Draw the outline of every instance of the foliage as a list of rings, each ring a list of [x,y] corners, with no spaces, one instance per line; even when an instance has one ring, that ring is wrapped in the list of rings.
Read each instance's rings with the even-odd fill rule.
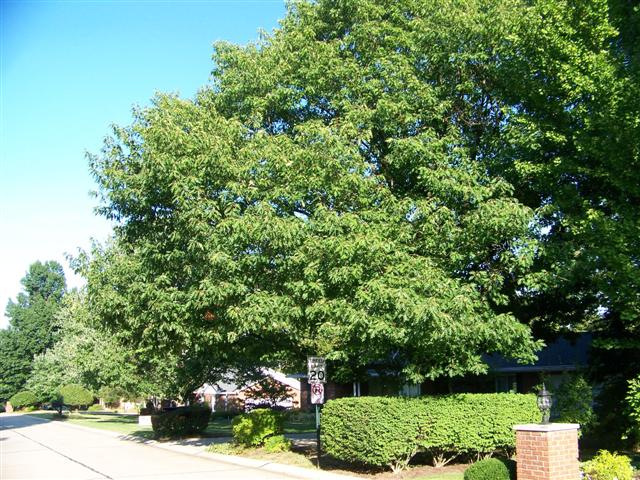
[[[515,433],[512,428],[514,424],[537,423],[540,419],[540,413],[537,406],[535,395],[499,393],[500,394],[463,394],[438,397],[426,397],[421,400],[429,414],[430,420],[428,432],[419,445],[432,453],[435,465],[444,465],[460,454],[473,455],[480,457],[500,450],[510,455],[515,450]]]
[[[627,414],[630,420],[630,426],[628,434],[637,445],[640,445],[640,375],[637,378],[633,379],[628,382],[628,389],[626,398],[627,410]]]
[[[490,458],[488,459],[481,460],[471,465],[464,473],[464,480],[516,480],[516,466],[515,461],[495,458]]]
[[[479,160],[490,157],[470,140],[483,134],[485,117],[508,118],[478,93],[486,69],[492,72],[500,37],[517,31],[511,19],[519,17],[518,3],[470,1],[451,9],[450,1],[293,2],[280,30],[253,46],[216,45],[214,83],[191,101],[160,94],[149,108],[136,110],[131,127],[115,128],[100,154],[90,157],[91,169],[100,187],[100,213],[118,222],[115,243],[107,249],[95,249],[88,271],[90,298],[104,324],[150,355],[170,353],[186,364],[198,360],[207,368],[243,358],[254,364],[298,367],[308,353],[324,354],[336,364],[334,378],[353,379],[377,361],[381,368],[391,367],[412,381],[487,371],[480,354],[494,351],[529,362],[540,345],[507,308],[510,294],[525,287],[538,244],[530,228],[536,212],[515,198],[517,191],[500,175],[491,176]]]
[[[100,404],[94,404],[90,406],[89,406],[87,410],[90,412],[95,412],[104,411],[104,409],[102,405]]]
[[[462,394],[439,397],[407,398],[369,397],[347,398],[329,401],[323,408],[322,427],[322,439],[325,450],[336,458],[378,466],[390,466],[395,472],[404,468],[420,448],[431,454],[435,465],[442,466],[461,454],[480,456],[500,451],[512,453],[515,446],[515,435],[512,428],[515,424],[537,422],[540,416],[534,395],[504,394]]]
[[[263,447],[269,453],[275,453],[282,452],[290,450],[292,445],[291,441],[285,438],[284,435],[273,435],[265,439]]]
[[[9,319],[9,328],[0,332],[0,395],[0,399],[6,399],[24,387],[31,371],[34,356],[42,353],[54,343],[56,334],[56,327],[54,319],[66,290],[66,284],[62,266],[53,260],[43,263],[38,261],[30,265],[29,270],[21,281],[24,291],[18,294],[16,302],[10,300],[7,305],[5,314]]]
[[[574,375],[559,385],[554,394],[555,398],[554,413],[557,417],[557,421],[569,423],[578,423],[581,427],[581,433],[589,430],[595,420],[595,416],[592,408],[593,400],[592,388],[582,375]]]
[[[238,444],[248,447],[255,447],[263,444],[268,437],[282,434],[284,430],[284,418],[282,414],[268,409],[255,409],[250,412],[236,416],[232,421],[232,430],[234,441]]]
[[[156,394],[148,379],[154,376],[152,368],[145,375],[141,372],[143,368],[136,362],[134,352],[120,344],[116,338],[98,325],[83,292],[72,292],[66,296],[55,320],[58,336],[55,345],[42,354],[35,357],[31,374],[26,385],[43,401],[51,396],[63,385],[69,383],[80,384],[94,391],[99,391],[103,387],[120,389],[128,392]],[[129,393],[121,396],[128,397],[135,394]]]
[[[106,405],[113,407],[117,407],[122,400],[129,401],[127,400],[131,400],[135,397],[132,395],[122,387],[118,387],[104,386],[98,392],[98,396],[103,400]]]
[[[9,401],[14,408],[18,410],[27,407],[36,405],[38,403],[38,399],[36,397],[32,392],[28,391],[22,391],[13,395],[9,400]]]
[[[351,462],[357,462],[380,467],[389,467],[395,472],[400,471],[406,467],[411,459],[417,452],[419,443],[427,432],[428,424],[427,413],[422,403],[413,399],[377,397],[359,397],[331,400],[323,406],[321,427],[322,445],[326,452],[338,459]]]
[[[61,402],[64,405],[77,408],[84,406],[92,405],[94,400],[94,395],[88,390],[81,385],[77,384],[68,384],[63,386],[59,390],[59,394]]]
[[[609,452],[605,450],[601,450],[593,459],[586,463],[583,467],[587,479],[592,480],[632,480],[633,476],[633,469],[631,465],[631,461],[628,457]]]
[[[151,420],[154,433],[159,438],[177,438],[200,433],[206,429],[210,418],[210,410],[208,407],[199,405],[193,405],[186,407],[180,407],[161,413],[152,415]]]

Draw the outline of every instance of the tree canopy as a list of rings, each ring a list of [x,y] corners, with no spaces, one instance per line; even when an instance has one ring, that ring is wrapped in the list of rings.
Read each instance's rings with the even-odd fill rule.
[[[58,262],[50,261],[43,263],[38,261],[32,264],[22,281],[24,291],[18,294],[16,302],[9,300],[6,310],[6,315],[9,319],[9,327],[5,330],[0,330],[0,398],[7,399],[23,388],[32,368],[34,356],[43,352],[55,342],[56,328],[54,319],[66,290],[66,283],[62,266]]]
[[[337,378],[354,378],[373,366],[400,372],[408,380],[484,372],[481,353],[496,352],[525,361],[533,360],[536,348],[528,324],[554,330],[590,327],[638,336],[638,183],[633,174],[638,165],[639,139],[637,10],[612,0],[611,9],[604,0],[469,0],[463,1],[320,0],[292,2],[280,28],[249,47],[220,43],[215,47],[213,81],[191,101],[159,94],[149,108],[137,109],[130,127],[116,127],[99,155],[90,156],[91,169],[100,187],[101,213],[118,223],[115,244],[95,251],[88,272],[90,297],[103,323],[150,356],[168,354],[208,376],[217,366],[241,363],[298,367],[307,354],[324,354],[335,363]]]

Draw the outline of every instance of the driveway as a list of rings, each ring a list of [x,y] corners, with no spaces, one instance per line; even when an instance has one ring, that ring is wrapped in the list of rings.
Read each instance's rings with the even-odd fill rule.
[[[210,458],[205,454],[198,456],[142,444],[87,429],[81,429],[24,415],[12,415],[2,414],[0,418],[0,479],[5,480],[30,479],[99,480],[107,479],[120,480],[198,480],[283,479],[302,478],[291,472],[275,473],[256,466],[242,466]]]

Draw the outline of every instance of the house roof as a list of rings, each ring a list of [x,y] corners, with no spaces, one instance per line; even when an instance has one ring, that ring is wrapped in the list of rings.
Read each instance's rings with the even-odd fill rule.
[[[569,338],[565,337],[561,337],[549,344],[537,353],[539,359],[533,364],[529,364],[523,365],[497,354],[490,355],[486,355],[482,358],[489,366],[490,371],[497,373],[551,372],[574,371],[588,365],[589,352],[592,341],[592,334],[585,333]]]

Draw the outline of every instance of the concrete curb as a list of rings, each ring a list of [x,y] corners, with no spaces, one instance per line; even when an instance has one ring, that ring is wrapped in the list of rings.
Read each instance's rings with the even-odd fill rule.
[[[57,424],[67,427],[102,434],[125,441],[129,441],[144,445],[187,455],[205,458],[239,466],[252,468],[280,474],[295,478],[309,480],[341,480],[356,479],[360,477],[350,476],[306,468],[254,459],[216,453],[210,453],[206,451],[207,446],[180,445],[174,442],[170,443],[160,442],[131,435],[126,435],[112,431],[99,429],[57,421]],[[55,420],[42,419],[34,416],[30,417],[43,423],[52,422]]]

